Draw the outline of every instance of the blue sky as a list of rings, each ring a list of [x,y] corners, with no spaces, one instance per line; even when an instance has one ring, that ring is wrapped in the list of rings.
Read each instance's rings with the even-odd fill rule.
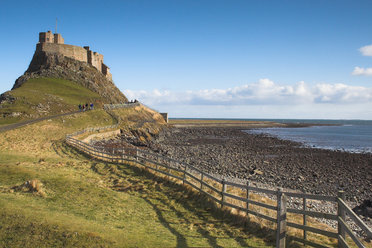
[[[17,77],[21,76],[27,68],[34,52],[39,32],[55,29],[55,19],[58,18],[58,32],[62,34],[66,43],[80,46],[89,45],[91,49],[104,55],[105,62],[111,69],[115,84],[131,99],[135,98],[160,111],[169,113],[170,117],[271,118],[301,118],[372,119],[372,1],[314,0],[271,1],[267,0],[221,0],[125,1],[17,1],[1,0],[0,8],[1,53],[3,57],[0,61],[0,93],[10,89]]]

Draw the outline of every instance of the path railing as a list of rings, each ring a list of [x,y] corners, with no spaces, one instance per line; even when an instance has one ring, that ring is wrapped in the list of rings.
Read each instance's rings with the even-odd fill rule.
[[[140,106],[140,102],[136,102],[134,103],[130,103],[114,104],[104,104],[104,109],[107,110],[115,109],[120,108],[128,108],[138,106]]]
[[[67,139],[71,137],[73,137],[89,132],[99,132],[103,130],[112,129],[114,129],[118,127],[118,124],[114,124],[116,125],[111,125],[103,127],[97,127],[87,128],[83,130],[75,132],[71,134],[68,134],[66,137]]]
[[[118,104],[104,104],[104,108],[105,110],[109,110],[121,108],[129,108],[138,106],[142,106],[141,105],[155,112],[160,112],[157,110],[152,108],[145,104],[138,101],[137,102],[133,102]]]
[[[285,192],[279,188],[276,190],[252,186],[247,182],[243,184],[233,182],[210,175],[195,167],[165,156],[155,153],[136,148],[113,148],[109,151],[104,147],[95,147],[72,137],[81,132],[77,132],[74,134],[68,135],[66,139],[67,143],[94,158],[114,163],[123,164],[128,162],[132,162],[143,166],[153,171],[178,180],[184,184],[189,185],[223,207],[229,207],[245,213],[248,218],[252,215],[265,220],[272,222],[276,225],[276,247],[286,247],[287,227],[295,228],[300,230],[304,233],[302,238],[290,236],[291,239],[309,246],[316,247],[327,247],[323,245],[309,240],[309,233],[316,234],[336,239],[339,247],[345,248],[352,247],[365,247],[365,245],[351,229],[348,223],[351,221],[361,229],[364,233],[365,238],[372,239],[372,231],[347,205],[344,200],[344,194],[341,190],[337,196],[331,196],[307,194],[303,193]],[[312,210],[307,206],[313,201],[329,202],[337,205],[337,213],[326,213]],[[308,217],[318,218],[330,220],[337,223],[337,231],[330,231],[330,229],[310,226],[308,221]],[[266,203],[252,198],[253,192],[264,194],[276,200],[276,204]],[[289,207],[288,202],[288,198],[293,198],[303,203],[297,208]],[[290,214],[302,215],[302,224],[291,222],[291,218],[287,217]],[[245,192],[244,196],[235,193],[237,192]],[[234,190],[234,188],[240,189],[240,191]]]

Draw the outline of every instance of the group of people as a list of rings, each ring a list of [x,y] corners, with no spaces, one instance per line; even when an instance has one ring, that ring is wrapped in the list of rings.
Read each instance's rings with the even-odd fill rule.
[[[94,106],[93,103],[90,103],[89,106],[87,102],[86,104],[80,104],[78,105],[79,111],[93,110]]]

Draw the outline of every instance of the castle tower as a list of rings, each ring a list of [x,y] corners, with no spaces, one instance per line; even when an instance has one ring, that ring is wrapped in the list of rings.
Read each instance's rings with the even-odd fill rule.
[[[39,43],[54,43],[54,36],[52,32],[50,31],[46,32],[40,32],[39,35]]]
[[[59,34],[55,33],[54,36],[54,43],[59,44],[64,44],[64,40],[61,34]]]
[[[46,32],[40,32],[39,35],[39,43],[51,43],[60,44],[64,44],[64,40],[61,34],[54,34],[50,31]]]

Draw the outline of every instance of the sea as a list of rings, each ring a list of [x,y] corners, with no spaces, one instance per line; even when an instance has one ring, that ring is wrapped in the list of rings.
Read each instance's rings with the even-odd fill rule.
[[[270,121],[284,123],[301,123],[314,124],[314,126],[297,128],[267,128],[248,130],[245,132],[257,134],[265,134],[276,137],[280,139],[294,141],[302,143],[304,147],[309,147],[334,150],[338,150],[355,153],[372,153],[372,120],[317,120],[283,119],[280,120],[276,119],[266,119],[262,121]],[[321,126],[325,124],[329,124],[332,126]],[[318,126],[315,124],[321,124]]]

